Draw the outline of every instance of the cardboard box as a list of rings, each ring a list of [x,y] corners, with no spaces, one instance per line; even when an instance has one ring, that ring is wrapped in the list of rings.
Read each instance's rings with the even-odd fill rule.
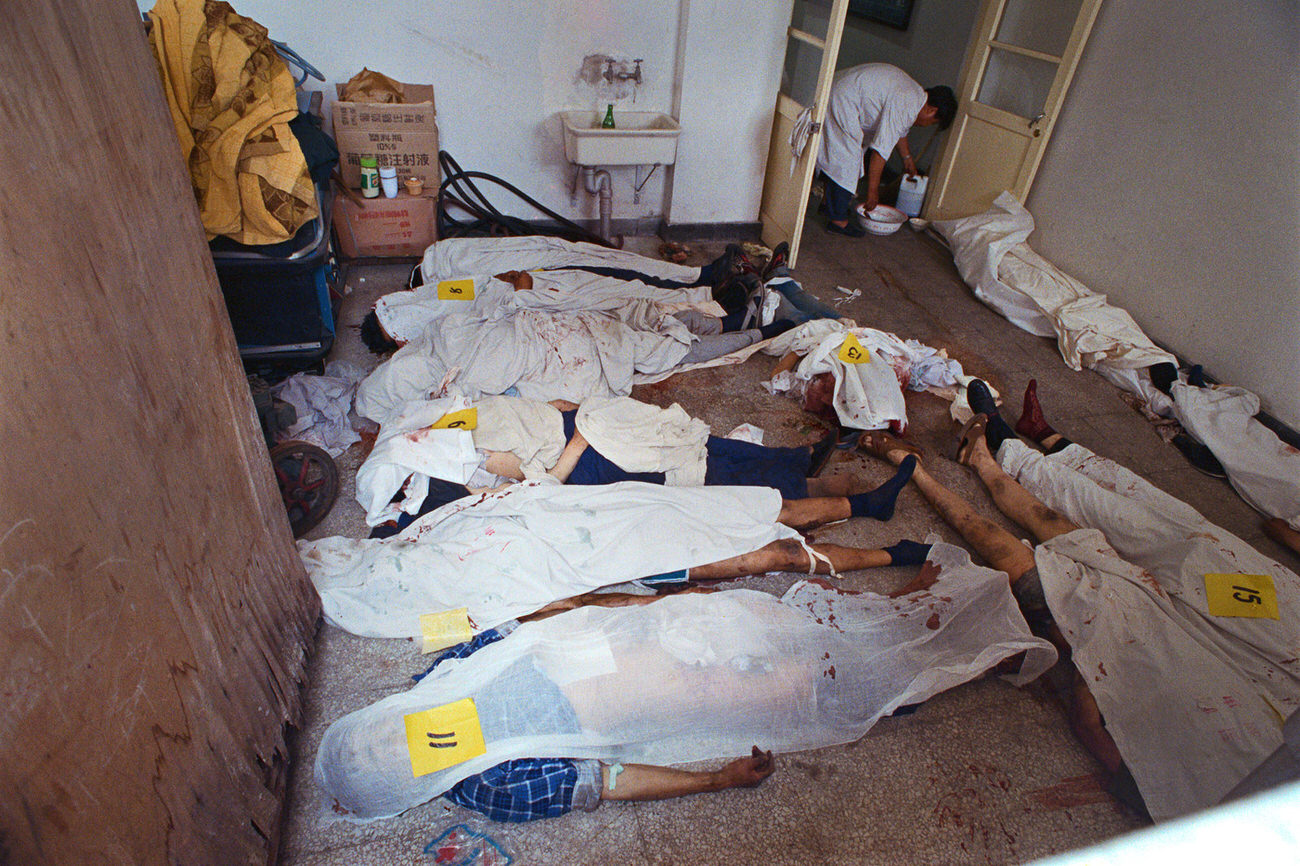
[[[419,257],[437,238],[436,211],[436,194],[427,191],[420,196],[412,196],[403,191],[394,199],[383,198],[365,199],[364,209],[341,193],[336,194],[333,210],[333,224],[340,254],[345,258],[376,257]]]
[[[439,149],[433,86],[403,83],[404,93],[409,102],[400,104],[335,101],[333,108],[334,137],[340,153],[340,171],[345,184],[354,189],[360,188],[360,158],[373,155],[380,167],[392,165],[397,169],[399,180],[412,176],[423,178],[426,189],[436,190],[441,180],[437,157]],[[341,94],[344,85],[336,83],[336,91]]]

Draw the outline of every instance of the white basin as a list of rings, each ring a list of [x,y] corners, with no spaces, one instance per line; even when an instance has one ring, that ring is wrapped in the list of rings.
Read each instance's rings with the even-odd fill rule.
[[[659,112],[614,111],[617,126],[613,130],[600,127],[604,113],[592,111],[561,111],[566,159],[572,164],[590,166],[673,164],[676,156],[677,142],[681,129],[676,119]]]

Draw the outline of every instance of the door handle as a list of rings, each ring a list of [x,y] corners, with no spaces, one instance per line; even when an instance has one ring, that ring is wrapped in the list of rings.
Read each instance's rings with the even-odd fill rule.
[[[1031,129],[1034,137],[1040,137],[1043,131],[1038,126],[1039,122],[1045,119],[1045,113],[1040,113],[1028,121],[1028,128]]]

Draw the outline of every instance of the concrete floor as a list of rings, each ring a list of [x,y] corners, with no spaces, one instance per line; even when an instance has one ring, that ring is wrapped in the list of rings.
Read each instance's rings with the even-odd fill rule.
[[[1040,685],[1018,690],[990,677],[934,697],[913,714],[883,720],[855,744],[779,757],[777,773],[760,787],[655,803],[602,805],[597,811],[523,825],[490,824],[440,799],[390,820],[360,826],[327,818],[311,775],[317,744],[332,720],[411,685],[410,675],[428,666],[412,642],[358,638],[323,624],[306,691],[306,719],[296,742],[281,860],[293,865],[433,863],[423,849],[446,829],[461,822],[484,829],[524,864],[811,863],[927,864],[1025,862],[1127,833],[1145,822],[1106,794],[1096,763],[1070,733],[1063,707]],[[1195,472],[1107,382],[1091,372],[1073,372],[1064,365],[1052,341],[1024,333],[978,302],[960,279],[944,246],[907,228],[889,237],[844,238],[809,223],[795,273],[806,289],[830,303],[843,298],[834,287],[861,288],[863,295],[840,308],[859,323],[940,347],[1005,393],[1013,421],[1026,381],[1036,377],[1047,420],[1069,437],[1130,468],[1293,569],[1296,557],[1261,534],[1259,517],[1226,484]],[[823,429],[788,398],[769,395],[760,388],[774,360],[759,353],[743,365],[690,372],[633,392],[634,397],[660,405],[677,402],[720,434],[745,421],[764,427],[769,445],[800,445],[818,439]],[[925,448],[930,472],[998,520],[1000,516],[969,471],[949,460],[955,435],[944,402],[932,395],[907,392],[911,440]],[[910,487],[892,521],[853,520],[817,534],[819,541],[873,547],[936,533],[955,544],[962,542]],[[378,296],[403,287],[408,265],[352,267],[334,355],[372,368],[377,362],[360,344],[356,326]],[[338,461],[345,480],[331,516],[310,535],[366,535],[361,509],[352,496],[359,445]],[[841,451],[827,470],[878,483],[893,470],[871,459]],[[848,574],[847,588],[888,591],[906,583],[912,569],[889,568]],[[797,578],[771,575],[736,583],[780,594]],[[721,244],[697,244],[691,264],[701,264],[720,252]],[[629,239],[629,247],[653,255],[657,239]]]

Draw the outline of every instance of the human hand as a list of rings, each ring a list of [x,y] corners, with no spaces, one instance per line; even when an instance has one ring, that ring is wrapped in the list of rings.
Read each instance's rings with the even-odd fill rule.
[[[879,205],[878,192],[871,192],[863,202],[863,206],[864,214],[873,210]]]
[[[752,746],[752,756],[735,760],[719,770],[718,774],[723,787],[756,787],[776,770],[772,752],[760,750],[757,746]]]
[[[905,173],[909,176],[916,176],[918,172],[915,162],[910,155],[903,157],[903,162]]]

